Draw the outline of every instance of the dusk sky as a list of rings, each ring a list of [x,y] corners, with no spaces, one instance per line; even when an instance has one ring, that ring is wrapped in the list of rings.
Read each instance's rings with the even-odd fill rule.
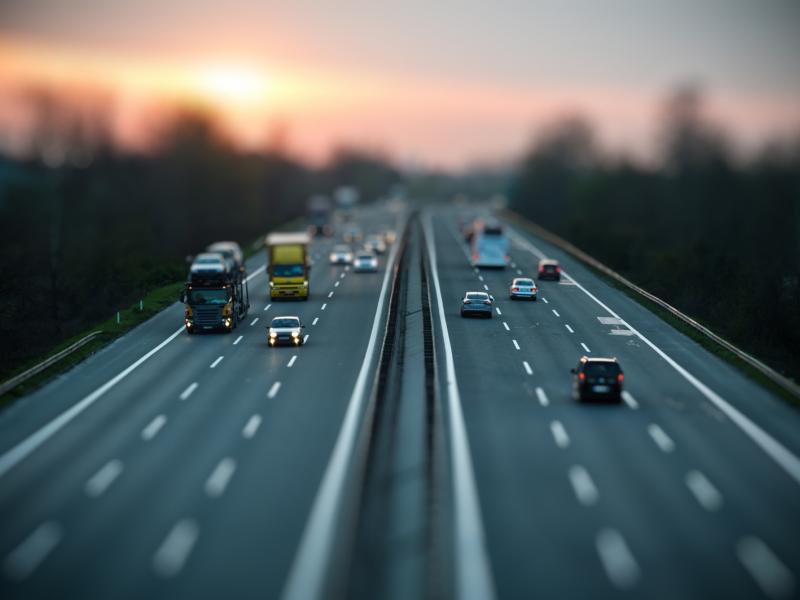
[[[0,129],[7,130],[0,143],[11,145],[22,126],[14,90],[31,83],[46,83],[60,89],[103,89],[112,95],[121,137],[132,137],[143,114],[157,106],[184,101],[201,102],[219,112],[237,141],[254,148],[264,144],[278,124],[285,128],[290,149],[302,155],[321,158],[335,144],[350,143],[383,149],[399,160],[456,168],[476,160],[513,159],[529,144],[539,126],[564,113],[583,112],[593,120],[607,145],[645,152],[651,147],[662,99],[677,83],[699,83],[707,93],[709,114],[727,126],[743,144],[754,145],[768,136],[800,129],[800,3],[738,0],[690,1],[510,1],[500,2],[407,0],[393,3],[346,0],[273,2],[54,0],[4,0],[0,5]]]

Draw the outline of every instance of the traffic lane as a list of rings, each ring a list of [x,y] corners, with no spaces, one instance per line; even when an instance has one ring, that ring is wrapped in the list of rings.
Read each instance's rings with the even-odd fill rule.
[[[582,510],[574,497],[564,498],[569,489],[566,472],[576,465],[562,465],[553,473],[554,446],[544,424],[532,416],[535,412],[548,411],[521,389],[530,390],[530,386],[505,368],[508,363],[518,363],[519,352],[509,343],[514,328],[499,347],[493,346],[498,336],[483,331],[485,322],[481,322],[479,335],[474,330],[479,323],[466,325],[468,331],[461,335],[458,317],[448,324],[455,347],[474,348],[455,357],[480,489],[484,492],[483,501],[491,557],[496,570],[499,590],[511,594],[518,589],[534,589],[548,592],[569,590],[581,594],[609,587],[591,547],[591,532],[604,522],[625,524],[634,545],[652,550],[652,539],[675,539],[678,535],[671,530],[661,532],[651,512],[669,514],[673,505],[680,506],[682,502],[673,491],[647,499],[648,511],[640,509],[635,495],[604,493],[612,510],[601,508],[596,526],[563,527],[565,505]],[[633,458],[640,464],[637,470],[644,485],[634,487],[646,491],[653,476],[655,457],[642,458],[643,442],[634,438],[610,457],[604,437],[595,433],[584,455],[596,457],[599,465],[613,465],[619,490],[630,490],[630,467],[619,469]],[[559,372],[557,355],[572,352],[563,333],[543,326],[531,340],[544,347],[534,353],[540,357],[536,379],[546,389],[550,387],[549,375],[554,374],[559,386],[566,388],[570,380]],[[686,551],[687,560],[672,559],[667,569],[646,553],[642,560],[657,567],[646,588],[685,595],[680,574],[691,571],[691,553]],[[515,557],[540,554],[530,547],[543,538],[550,540],[541,551],[554,561],[540,563],[542,570],[534,575],[528,565],[523,568]],[[563,566],[578,561],[594,569],[595,580],[580,583],[564,580]],[[690,517],[681,521],[686,528],[679,541],[672,542],[673,547],[691,548],[695,533],[703,530],[704,523]],[[613,433],[612,451],[618,437],[632,438],[628,435],[629,418],[620,411],[609,413],[617,429]],[[530,484],[519,484],[531,461],[537,463]],[[506,303],[503,314],[523,309],[522,303]],[[522,424],[539,427],[538,435],[534,439]],[[468,283],[464,278],[465,266],[461,266],[458,288]],[[480,271],[484,279],[491,282],[492,276],[486,271]],[[440,258],[440,277],[445,281],[448,277],[444,275]],[[702,589],[702,585],[692,581],[692,589]],[[575,523],[574,511],[568,517],[571,524]],[[470,357],[476,358],[472,364],[465,361]],[[544,442],[545,448],[537,447],[537,442]],[[562,496],[555,494],[553,489],[560,489]],[[590,464],[589,472],[599,470]],[[543,500],[541,489],[547,490]]]
[[[167,499],[159,505],[165,507],[164,519],[169,520],[168,515],[175,511],[168,510],[169,506],[176,508],[185,504],[182,500],[183,491],[188,488],[198,488],[203,475],[203,471],[211,471],[212,462],[221,460],[217,455],[223,454],[222,449],[216,448],[206,451],[206,444],[202,448],[202,452],[197,449],[192,449],[198,435],[204,440],[211,439],[210,446],[214,446],[214,437],[218,422],[228,419],[209,414],[198,418],[199,422],[191,424],[186,419],[182,417],[180,429],[173,429],[169,437],[162,437],[161,440],[173,440],[186,438],[185,448],[162,451],[152,455],[152,461],[156,462],[157,466],[150,465],[143,470],[154,478],[167,480],[140,484],[136,487],[139,491],[138,497],[135,490],[126,491],[121,486],[117,492],[125,502],[116,509],[117,517],[109,516],[105,518],[104,522],[119,522],[125,519],[129,520],[131,515],[136,515],[142,490],[153,489],[160,489],[159,496]],[[274,382],[264,381],[259,384],[259,378],[256,374],[261,372],[266,353],[266,362],[277,361],[283,366],[286,352],[296,352],[300,355],[297,363],[293,366],[290,376],[303,377],[296,374],[300,366],[308,357],[308,349],[313,351],[313,336],[309,342],[309,346],[300,349],[284,348],[278,348],[270,349],[266,347],[265,337],[259,336],[248,343],[254,343],[257,352],[248,352],[242,355],[243,361],[230,362],[228,370],[218,372],[225,377],[218,378],[221,388],[216,390],[211,386],[205,386],[193,395],[188,405],[193,406],[201,406],[207,402],[213,406],[218,406],[217,411],[222,410],[222,406],[229,410],[226,405],[213,404],[221,398],[227,398],[231,397],[229,382],[233,380],[235,386],[239,386],[241,381],[262,388],[259,400],[263,401],[264,392],[268,394]],[[162,523],[152,510],[148,510],[146,514],[141,516],[141,523],[130,525],[125,528],[137,532],[141,530],[143,535],[152,529],[154,536]],[[94,540],[89,536],[82,535],[80,539],[85,542],[85,547],[78,547],[68,552],[68,556],[78,556],[83,557],[80,562],[88,562],[85,557],[90,556],[91,548],[102,548],[114,543],[112,539],[104,543]],[[341,333],[334,329],[337,325],[346,326],[353,334],[353,340],[357,351],[358,337],[358,324],[343,319],[338,315],[333,321],[333,328],[330,323],[328,329],[332,332],[337,348],[342,348]],[[374,299],[374,285],[369,281],[373,276],[360,276],[356,279],[364,278],[357,285],[363,288],[361,292],[368,306]],[[358,321],[365,307],[359,307],[358,302],[353,302],[349,299],[345,299],[339,306],[345,309],[352,319],[353,314]],[[170,467],[165,464],[164,457],[179,457],[178,460],[186,456],[191,456],[191,462],[186,465],[174,465]],[[242,424],[237,427],[224,427],[229,431],[230,443],[237,444],[242,438],[241,432]],[[275,397],[276,402],[285,394],[288,394],[293,387],[288,379],[282,386],[279,393]],[[323,419],[323,424],[332,425],[333,436],[338,426],[340,415],[335,415],[331,421]],[[83,523],[77,528],[83,532],[93,524],[101,523],[90,515],[87,523]],[[80,565],[76,564],[65,568],[63,571],[66,577],[76,568],[80,573]],[[143,549],[151,545],[152,539],[141,536]],[[214,429],[205,436],[200,433],[206,423]],[[322,390],[308,396],[319,398],[321,393],[328,389],[330,382],[328,381]],[[127,565],[137,572],[125,559],[115,559],[113,563]],[[294,420],[290,420],[286,427],[281,427],[280,431],[291,431]],[[178,475],[165,475],[156,477],[156,473],[164,473],[171,471],[179,471]],[[290,471],[292,478],[305,469],[297,468]],[[114,565],[109,565],[107,570],[105,566],[97,570],[104,572],[115,569]],[[309,417],[313,420],[319,417],[319,411],[315,410]],[[79,595],[90,593],[91,589],[80,588]],[[299,464],[304,465],[306,472],[310,463],[302,459]],[[270,449],[269,456],[277,456],[281,453]],[[313,489],[316,489],[317,480],[307,484]],[[227,558],[227,554],[216,556],[216,561]],[[313,372],[323,372],[312,365],[309,370]],[[292,502],[297,502],[299,496],[291,494]],[[332,315],[335,304],[331,303],[328,309]],[[264,414],[264,423],[271,419],[269,414]],[[108,584],[114,586],[115,577],[111,577]],[[316,424],[306,422],[303,426],[312,427]],[[271,483],[267,488],[273,492],[275,488]],[[240,414],[238,420],[243,421],[245,414]],[[326,353],[319,352],[319,356],[325,358]],[[252,409],[248,406],[243,412],[246,413]],[[322,451],[323,460],[327,456],[326,452]],[[53,576],[47,575],[46,580],[52,580]],[[296,306],[307,305],[307,303],[297,303]],[[289,406],[294,406],[294,401],[290,400]],[[126,546],[136,546],[132,543],[126,543]],[[320,327],[319,332],[325,332],[324,328]],[[313,439],[324,439],[316,435]],[[346,290],[347,286],[342,286],[341,290]],[[329,408],[335,405],[331,404],[325,406]],[[279,441],[279,448],[284,446]],[[130,481],[135,481],[132,474]],[[193,485],[189,480],[196,480]],[[180,433],[185,429],[186,435]],[[300,393],[305,398],[307,394]],[[219,441],[224,445],[226,441]],[[208,399],[209,395],[215,398]],[[140,507],[137,512],[142,512]],[[315,338],[318,332],[314,332]],[[287,375],[291,372],[287,369]]]
[[[519,227],[516,231],[540,250],[560,260],[565,269],[597,297],[676,361],[781,443],[796,456],[800,455],[800,437],[797,411],[784,401],[776,397],[734,368],[667,324],[637,302],[607,284],[577,260]],[[526,254],[535,256],[525,249]]]

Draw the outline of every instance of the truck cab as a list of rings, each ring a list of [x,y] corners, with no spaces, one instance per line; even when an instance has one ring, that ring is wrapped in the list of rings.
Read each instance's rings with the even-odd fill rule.
[[[197,268],[193,264],[181,295],[181,300],[184,304],[184,324],[190,335],[199,331],[232,331],[246,315],[249,309],[249,293],[246,279],[241,270],[230,271],[226,269]]]

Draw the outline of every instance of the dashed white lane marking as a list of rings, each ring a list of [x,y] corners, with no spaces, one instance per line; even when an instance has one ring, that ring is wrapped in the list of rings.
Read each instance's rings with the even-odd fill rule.
[[[291,368],[295,362],[297,358],[297,355],[293,355],[289,361],[288,360],[287,367],[290,368]]]
[[[719,509],[722,504],[722,497],[720,493],[706,477],[705,475],[698,471],[694,470],[688,472],[685,478],[686,485],[695,497],[702,507],[709,511],[715,511]]]
[[[499,307],[495,307],[496,313],[499,315],[497,316],[502,316],[502,313]]]
[[[486,291],[489,291],[489,287],[485,284],[483,286]]]
[[[599,557],[608,577],[613,585],[620,589],[629,589],[636,585],[640,577],[640,569],[621,534],[613,529],[604,529],[597,533],[595,542]]]
[[[522,275],[523,273],[521,269],[516,269],[516,273],[519,275]]]
[[[258,322],[259,318],[260,317],[255,317],[250,324],[251,327],[255,325]]]
[[[309,337],[309,334],[306,334],[303,339],[303,344],[304,344],[308,341]]]
[[[243,338],[243,335],[241,335],[237,337],[237,338],[233,343],[233,345],[237,345]]]
[[[345,277],[346,273],[344,272],[340,274],[340,279],[343,279]]]
[[[267,397],[271,399],[275,397],[277,394],[281,386],[281,382],[274,382],[269,391],[267,395]]]
[[[573,465],[568,472],[569,479],[578,500],[583,506],[591,506],[596,503],[599,495],[597,489],[588,472],[585,468],[579,465]]]
[[[334,287],[338,287],[340,285],[340,281],[336,281],[334,284]]]
[[[512,261],[510,264],[511,267],[515,269],[517,268],[517,264],[516,263]]]
[[[193,392],[197,389],[199,384],[197,382],[193,382],[179,395],[179,399],[183,401],[189,398]]]
[[[626,405],[632,409],[637,409],[639,405],[633,396],[627,391],[623,391],[621,394],[622,398]]]
[[[571,333],[574,333],[574,331],[569,324],[565,324],[565,328]]]
[[[523,365],[528,375],[533,375],[533,371],[528,361],[523,361]]]
[[[271,304],[267,304],[263,310],[266,311],[271,307]]]
[[[552,313],[557,317],[560,317],[560,314],[556,311],[558,310],[552,309]]]
[[[736,546],[736,552],[739,559],[767,597],[775,599],[786,598],[793,596],[795,586],[794,576],[789,570],[763,541],[753,536],[748,536],[740,539]]]
[[[543,297],[541,298],[544,303],[547,304],[549,303],[547,299]]]
[[[350,265],[346,265],[345,268],[345,272],[349,271],[350,269]]]
[[[148,441],[155,437],[165,424],[167,420],[166,415],[160,414],[153,419],[141,432],[141,436],[143,440]]]
[[[52,551],[61,539],[63,534],[61,526],[52,520],[40,525],[8,555],[3,564],[5,574],[10,578],[16,580],[22,580],[30,576]]]
[[[478,279],[482,282],[484,281],[484,277],[482,275],[478,275]]]
[[[219,497],[224,493],[227,486],[236,469],[236,463],[234,459],[226,457],[218,464],[205,483],[205,491],[207,495],[213,498]]]
[[[323,303],[322,307],[321,305],[321,310],[324,311],[326,309],[327,303]]]
[[[516,350],[520,350],[520,347],[516,339],[512,339],[512,342]]]
[[[591,353],[591,351],[585,343],[581,342],[580,344],[586,353]]]
[[[570,439],[565,429],[560,421],[558,420],[551,422],[550,427],[552,435],[557,446],[562,449],[568,447],[570,443]]]
[[[507,322],[503,321],[502,323],[506,331],[510,331],[510,327],[508,326]]]
[[[312,326],[315,326],[319,320],[319,318],[317,317],[315,317],[312,322]]]
[[[251,439],[255,434],[260,426],[262,419],[260,415],[254,413],[249,419],[245,425],[242,431],[243,437],[247,439]]]
[[[155,553],[153,560],[153,567],[156,573],[163,577],[173,577],[180,572],[189,556],[197,540],[200,531],[194,520],[184,519],[175,524]]]
[[[673,441],[657,424],[650,424],[647,429],[648,433],[656,444],[663,452],[668,453],[672,452],[675,446]]]
[[[542,406],[546,406],[549,404],[549,400],[543,389],[541,387],[537,387],[536,390],[536,394],[539,401]]]
[[[210,366],[211,369],[214,369],[224,358],[224,356],[219,356]]]
[[[123,471],[123,463],[119,460],[115,459],[108,462],[89,479],[87,481],[85,485],[85,492],[88,496],[93,498],[98,497],[103,494],[114,481]]]
[[[332,290],[331,293],[330,291],[327,297],[329,298],[329,299],[333,297],[334,293]]]

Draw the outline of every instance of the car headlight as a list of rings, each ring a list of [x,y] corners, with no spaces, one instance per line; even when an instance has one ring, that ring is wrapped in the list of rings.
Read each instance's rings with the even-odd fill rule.
[[[269,337],[271,338],[275,338],[277,337],[277,333],[274,331],[270,331],[269,333]]]
[[[297,337],[299,337],[300,333],[300,331],[298,330],[296,330],[292,332],[292,336],[296,338]]]

